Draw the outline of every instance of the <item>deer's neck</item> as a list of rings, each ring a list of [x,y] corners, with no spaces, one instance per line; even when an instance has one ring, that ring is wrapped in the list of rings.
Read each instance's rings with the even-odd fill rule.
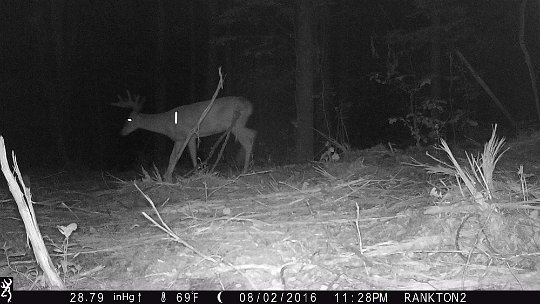
[[[172,132],[174,123],[173,119],[175,118],[167,113],[153,114],[138,114],[139,118],[138,123],[138,128],[158,133],[165,135],[172,138]]]

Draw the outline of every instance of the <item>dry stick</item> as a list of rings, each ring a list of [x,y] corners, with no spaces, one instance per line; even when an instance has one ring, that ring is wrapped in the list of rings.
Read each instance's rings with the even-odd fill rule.
[[[220,90],[223,89],[223,84],[224,80],[220,66],[218,70],[220,79],[212,98],[210,102],[201,115],[196,125],[190,131],[183,144],[181,148],[177,154],[174,159],[174,164],[176,164],[181,156],[185,148],[191,139],[191,138],[195,133],[199,134],[200,125],[212,107],[215,101]],[[165,178],[168,182],[172,182],[172,172],[167,172]]]
[[[218,140],[216,141],[212,147],[210,152],[206,159],[202,162],[202,165],[207,165],[209,160],[210,160],[214,153],[217,146],[221,143],[225,136],[227,136],[229,132],[229,130],[226,131],[226,132],[222,134]],[[213,171],[213,167],[211,171],[210,169],[209,172],[211,172]],[[218,159],[219,161],[219,158]],[[217,161],[216,162],[217,164]]]
[[[145,198],[149,203],[161,222],[161,225],[159,224],[147,214],[144,212],[141,213],[157,227],[167,233],[173,240],[178,242],[202,257],[203,259],[208,260],[220,265],[228,265],[235,270],[247,280],[254,289],[258,289],[251,279],[247,276],[236,266],[228,262],[227,263],[219,262],[211,257],[204,254],[196,249],[173,232],[163,220],[160,215],[153,202],[137,185],[134,181],[135,186],[138,190]]]
[[[511,266],[510,266],[508,262],[505,263],[506,267],[515,280],[516,280],[520,287],[520,290],[524,290],[524,288],[520,280],[516,275],[514,271],[513,271]]]
[[[152,208],[158,217],[162,225],[159,224],[153,219],[145,212],[142,212],[143,216],[144,216],[149,220],[157,227],[167,233],[173,240],[178,242],[185,246],[206,260],[209,260],[215,263],[219,263],[216,260],[202,253],[196,249],[173,232],[163,220],[160,214],[156,208],[152,200],[139,188],[135,182],[133,183],[137,189],[145,198],[150,204]]]
[[[15,153],[12,151],[13,166],[16,173],[18,181],[24,190],[24,195],[12,172],[10,171],[5,148],[4,139],[0,135],[0,163],[2,171],[7,181],[10,190],[16,202],[24,224],[27,235],[30,240],[34,254],[38,263],[42,269],[46,278],[53,288],[65,289],[64,284],[55,270],[54,265],[48,253],[39,229],[32,204],[30,189],[26,188],[17,164]]]
[[[231,124],[224,134],[223,133],[213,146],[209,155],[205,161],[204,163],[207,163],[211,157],[212,157],[214,152],[218,145],[223,139],[225,136],[225,139],[223,143],[220,151],[217,158],[209,172],[213,172],[218,162],[221,158],[225,147],[227,143],[230,136],[230,133],[240,115],[239,111],[235,111],[234,114]]]
[[[224,149],[225,148],[230,136],[230,129],[224,134],[226,134],[225,139],[222,145],[221,146],[220,152],[219,152],[217,157],[210,171],[211,172],[213,172],[214,171],[216,167],[218,162],[222,157]],[[232,128],[232,125],[231,126]]]
[[[239,175],[234,178],[235,179],[230,180],[226,183],[220,186],[219,186],[214,190],[208,194],[207,198],[208,198],[214,194],[216,192],[237,181],[242,175]]]
[[[325,202],[324,198],[322,198],[318,197],[310,193],[314,193],[321,192],[321,188],[318,188],[310,190],[305,190],[299,189],[295,187],[284,182],[281,182],[280,180],[279,184],[282,184],[287,186],[296,190],[300,193],[304,195],[309,196],[313,198],[317,199],[323,202],[324,203]],[[306,200],[306,205],[311,213],[313,213],[313,211],[309,202],[309,201]],[[296,203],[301,201],[305,199],[305,197],[300,200],[295,201],[292,203]],[[312,190],[316,190],[317,191],[312,191]],[[290,205],[291,203],[287,204]]]
[[[359,250],[362,255],[363,253],[363,246],[362,237],[359,225],[359,221],[360,215],[359,210],[359,206],[357,202],[355,202],[356,206],[356,218],[355,223],[359,245]]]
[[[510,113],[506,109],[500,101],[491,90],[489,87],[478,74],[467,60],[459,50],[454,49],[454,51],[463,63],[469,70],[473,76],[480,85],[491,98],[496,105],[501,111],[514,127],[516,123]]]
[[[225,133],[226,135],[225,139],[217,158],[211,170],[212,171],[214,170],[217,165],[218,162],[221,158],[223,154],[224,149],[227,143],[230,136],[230,134],[240,115],[240,113],[239,112],[235,110],[233,116],[234,114],[231,124]]]

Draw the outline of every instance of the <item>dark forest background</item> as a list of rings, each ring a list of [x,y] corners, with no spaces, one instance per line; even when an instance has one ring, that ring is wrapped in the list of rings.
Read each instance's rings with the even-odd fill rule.
[[[318,158],[325,148],[326,139],[320,132],[349,147],[360,149],[391,142],[399,147],[431,144],[441,137],[451,141],[478,139],[497,122],[511,133],[535,125],[539,118],[536,70],[540,63],[540,1],[484,0],[311,0],[221,0],[191,1],[75,0],[11,1],[1,0],[0,8],[0,134],[5,137],[9,149],[15,150],[22,167],[56,167],[74,163],[96,169],[125,169],[147,162],[166,163],[173,143],[162,136],[142,131],[123,138],[118,134],[128,112],[109,105],[127,90],[147,97],[143,113],[158,113],[180,105],[210,99],[218,82],[217,69],[221,66],[226,76],[224,89],[220,95],[244,96],[252,101],[255,109],[248,126],[258,131],[253,159],[257,165],[271,165]],[[524,25],[520,41],[520,23]]]

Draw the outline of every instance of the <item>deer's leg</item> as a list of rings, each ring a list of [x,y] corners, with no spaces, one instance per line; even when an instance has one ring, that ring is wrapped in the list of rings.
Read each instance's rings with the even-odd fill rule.
[[[180,150],[182,147],[184,143],[181,141],[176,141],[173,148],[170,156],[169,163],[167,170],[165,174],[165,179],[170,182],[172,182],[172,174],[181,155],[182,150],[181,152]]]
[[[197,169],[196,148],[196,138],[193,134],[190,139],[188,145],[190,155],[192,162],[194,168]]]
[[[233,129],[233,132],[235,136],[245,151],[245,155],[243,173],[247,172],[251,156],[253,146],[255,137],[256,137],[256,131],[248,128],[243,128]]]

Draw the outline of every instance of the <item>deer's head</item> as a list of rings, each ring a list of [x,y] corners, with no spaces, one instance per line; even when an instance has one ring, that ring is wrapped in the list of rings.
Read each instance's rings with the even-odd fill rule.
[[[140,118],[139,117],[139,113],[145,101],[145,97],[142,97],[138,95],[131,95],[129,91],[127,91],[127,100],[118,95],[119,102],[113,103],[110,105],[114,106],[131,109],[132,111],[127,118],[123,128],[120,133],[123,137],[127,135],[139,128],[138,122]]]

